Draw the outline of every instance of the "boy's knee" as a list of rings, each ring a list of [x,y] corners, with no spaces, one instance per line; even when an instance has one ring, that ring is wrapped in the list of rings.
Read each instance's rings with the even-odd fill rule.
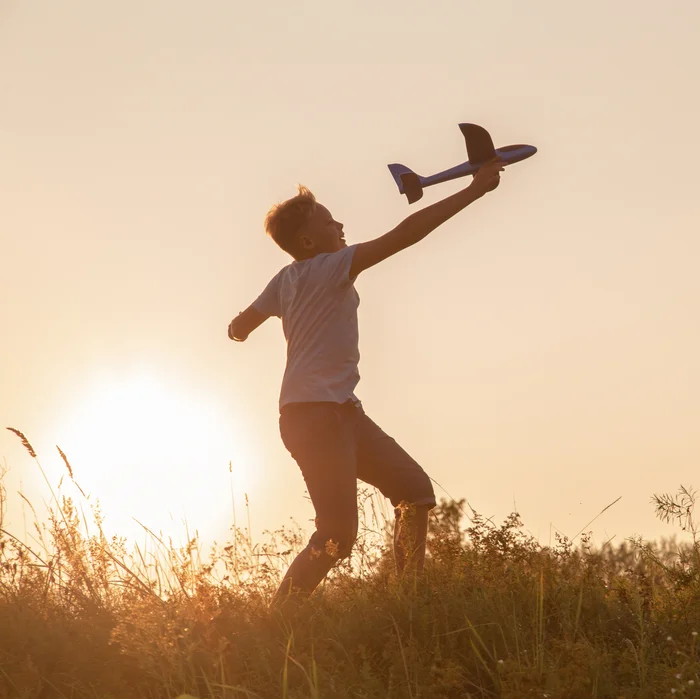
[[[424,477],[421,484],[420,493],[414,501],[417,507],[426,508],[431,509],[436,506],[436,499],[432,481],[431,480],[427,473],[423,472]]]
[[[432,484],[427,474],[424,480],[414,488],[410,497],[406,497],[400,500],[394,507],[395,516],[399,518],[403,516],[408,517],[417,513],[421,513],[428,512],[436,506],[436,500]]]
[[[399,502],[395,509],[400,509],[407,504],[412,508],[423,510],[430,510],[436,506],[436,499],[432,481],[425,471],[418,469],[412,475],[412,477],[401,491],[398,498]]]

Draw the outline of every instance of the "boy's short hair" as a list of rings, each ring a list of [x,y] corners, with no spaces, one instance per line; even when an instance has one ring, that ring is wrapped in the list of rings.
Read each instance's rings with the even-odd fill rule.
[[[298,191],[297,195],[272,207],[267,213],[264,224],[267,234],[285,251],[294,257],[299,251],[299,244],[298,233],[303,224],[307,222],[313,214],[316,208],[316,198],[310,190],[302,185],[298,185]]]

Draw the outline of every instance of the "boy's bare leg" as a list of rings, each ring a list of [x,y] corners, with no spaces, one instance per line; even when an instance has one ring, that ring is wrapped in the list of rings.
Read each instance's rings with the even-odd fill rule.
[[[408,574],[413,578],[414,574],[420,576],[424,568],[425,554],[427,541],[428,521],[429,513],[434,505],[417,505],[402,503],[397,509],[399,513],[395,521],[394,532],[394,552],[397,572],[401,578]]]
[[[291,608],[302,602],[308,598],[337,561],[326,553],[318,550],[308,545],[294,560],[290,566],[273,598],[272,603],[273,608]]]

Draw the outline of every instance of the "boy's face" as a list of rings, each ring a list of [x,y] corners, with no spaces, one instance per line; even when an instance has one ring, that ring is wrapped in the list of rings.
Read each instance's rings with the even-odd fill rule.
[[[300,235],[300,245],[305,252],[304,259],[323,253],[332,253],[347,247],[344,236],[342,223],[335,221],[328,209],[320,204],[317,204],[313,215],[303,228]]]

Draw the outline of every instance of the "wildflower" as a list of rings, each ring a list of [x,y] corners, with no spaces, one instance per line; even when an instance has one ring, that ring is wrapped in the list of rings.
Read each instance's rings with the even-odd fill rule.
[[[339,547],[338,543],[330,539],[325,543],[325,549],[327,554],[333,558],[339,558]]]
[[[692,680],[688,680],[688,685],[692,686],[693,684],[694,686],[694,680],[690,679]]]
[[[672,641],[672,636],[668,635],[670,636],[667,636],[666,640],[668,641]]]
[[[671,689],[671,694],[675,694],[676,693],[676,689],[674,688]]]
[[[504,664],[504,660],[503,659],[499,659],[498,662],[498,663],[502,665]]]
[[[675,675],[676,679],[681,679],[682,677],[681,673],[678,673]]]
[[[698,633],[697,631],[693,631],[692,634],[693,637],[695,637],[699,634]]]

